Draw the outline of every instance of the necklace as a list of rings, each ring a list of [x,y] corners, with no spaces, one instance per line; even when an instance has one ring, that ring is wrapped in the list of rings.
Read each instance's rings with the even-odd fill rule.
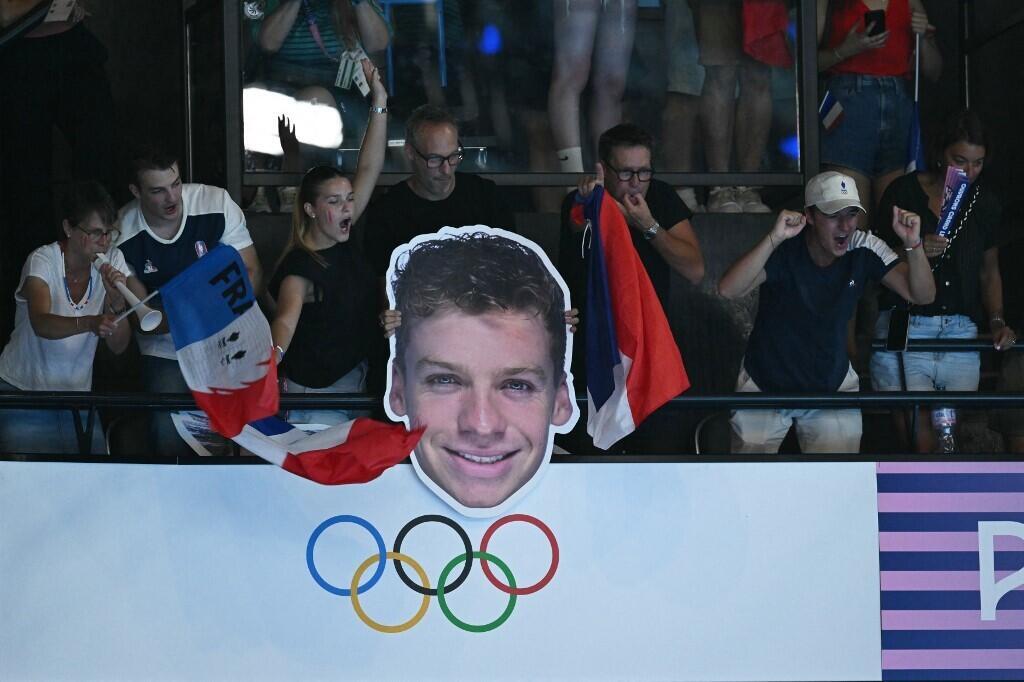
[[[92,274],[90,269],[87,289],[83,298],[79,303],[75,302],[72,296],[68,281],[67,272],[63,248],[61,250],[63,278],[65,292],[69,305],[76,311],[81,311],[87,306],[91,297],[93,282]],[[76,282],[80,280],[73,280]]]

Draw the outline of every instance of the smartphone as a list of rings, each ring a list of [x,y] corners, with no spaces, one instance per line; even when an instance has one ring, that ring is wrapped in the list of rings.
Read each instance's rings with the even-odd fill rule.
[[[874,24],[868,35],[873,36],[877,35],[885,31],[885,10],[871,10],[864,13],[864,23],[865,27],[871,26],[872,22]]]
[[[906,351],[909,327],[910,312],[906,309],[900,309],[896,308],[891,312],[886,343],[886,350],[892,352],[901,352]]]

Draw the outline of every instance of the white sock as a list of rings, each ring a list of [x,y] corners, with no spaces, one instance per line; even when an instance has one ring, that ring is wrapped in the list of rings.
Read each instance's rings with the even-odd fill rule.
[[[562,173],[563,172],[583,173],[582,152],[580,146],[557,150],[557,155]]]

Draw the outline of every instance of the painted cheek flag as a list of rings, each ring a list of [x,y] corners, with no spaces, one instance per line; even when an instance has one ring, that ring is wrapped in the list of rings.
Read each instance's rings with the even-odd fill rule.
[[[587,430],[596,446],[606,449],[632,432],[649,415],[669,400],[688,389],[690,385],[681,357],[663,310],[645,269],[633,245],[629,229],[621,212],[602,187],[597,187],[584,204],[576,207],[590,223],[592,235],[589,248],[586,309],[583,322],[586,326],[586,355],[588,406]]]
[[[259,308],[242,259],[235,249],[222,243],[160,289],[180,367],[198,405],[207,414],[214,429],[259,456],[299,476],[327,485],[366,482],[410,455],[423,430],[409,432],[401,425],[389,425],[362,418],[309,435],[278,418],[279,395],[270,326]]]

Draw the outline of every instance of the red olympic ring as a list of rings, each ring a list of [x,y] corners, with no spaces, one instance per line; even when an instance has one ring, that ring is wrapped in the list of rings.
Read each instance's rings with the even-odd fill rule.
[[[496,530],[506,524],[516,521],[522,521],[533,525],[543,532],[550,544],[552,553],[551,565],[546,574],[534,585],[518,588],[511,587],[499,581],[492,572],[486,559],[480,558],[481,567],[491,584],[504,593],[519,596],[532,594],[544,588],[553,578],[559,564],[559,548],[555,536],[548,526],[535,517],[524,514],[512,514],[499,519],[490,526],[482,537],[480,548],[481,553],[487,552],[488,543]]]

